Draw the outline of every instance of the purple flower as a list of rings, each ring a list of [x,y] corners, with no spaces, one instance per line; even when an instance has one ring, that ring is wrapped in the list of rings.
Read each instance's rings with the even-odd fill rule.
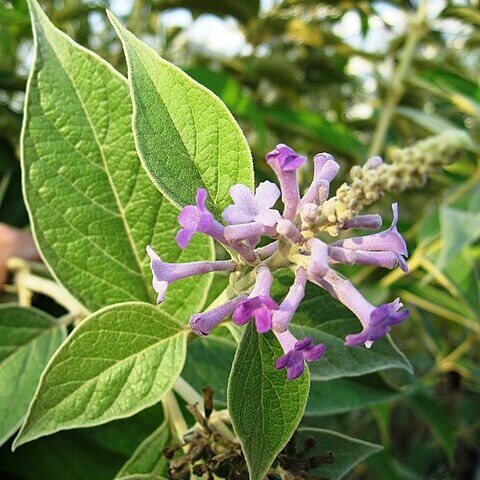
[[[230,194],[235,204],[226,207],[222,214],[222,218],[229,224],[233,225],[254,222],[267,227],[273,227],[281,217],[280,213],[272,208],[280,196],[280,192],[277,186],[270,182],[266,181],[259,184],[254,194],[248,187],[242,184],[234,185],[230,190]]]
[[[272,325],[273,330],[280,333],[285,331],[288,329],[290,322],[305,294],[305,288],[308,277],[305,268],[301,267],[295,271],[295,280],[285,298],[280,305],[278,310],[273,312]]]
[[[282,333],[276,333],[276,336],[280,343],[283,349],[285,354],[277,359],[275,365],[275,369],[280,369],[287,368],[287,376],[288,380],[294,380],[303,374],[305,367],[305,361],[311,362],[319,359],[325,354],[325,344],[314,345],[312,338],[308,337],[298,341],[288,330]]]
[[[315,279],[319,279],[325,275],[329,268],[328,257],[328,247],[322,240],[315,238],[309,239],[308,245],[311,255],[309,264],[307,268],[307,272],[309,276]]]
[[[319,153],[314,158],[314,174],[312,183],[302,198],[300,203],[300,207],[308,203],[315,203],[318,205],[322,204],[328,197],[330,183],[338,173],[340,167],[332,155],[325,153]]]
[[[376,307],[371,311],[368,323],[360,333],[348,335],[346,338],[345,345],[350,346],[364,344],[369,348],[373,343],[373,342],[383,337],[390,331],[390,326],[402,323],[409,315],[409,310],[403,310],[399,311],[403,306],[398,297],[393,302]]]
[[[356,263],[394,268],[398,263],[404,272],[408,272],[408,266],[403,257],[408,256],[406,244],[403,238],[396,228],[398,220],[398,207],[396,203],[392,205],[394,216],[391,226],[386,230],[382,232],[370,235],[341,240],[335,242],[329,245],[329,255],[336,261],[349,264]],[[379,220],[373,220],[372,223],[377,224]],[[348,254],[348,250],[355,252],[354,254]]]
[[[153,279],[152,283],[154,289],[158,295],[157,299],[157,303],[163,302],[168,285],[177,280],[188,277],[216,271],[222,271],[233,272],[236,268],[236,263],[233,261],[205,261],[175,264],[163,262],[150,246],[151,245],[147,245],[146,250],[151,260],[150,266],[153,274]]]
[[[270,296],[270,291],[273,280],[273,277],[268,267],[264,265],[260,265],[257,270],[255,286],[247,299],[238,306],[233,314],[232,319],[237,325],[243,325],[253,318],[255,318],[257,333],[264,333],[270,330],[272,326],[272,311],[278,310],[279,306]]]
[[[280,235],[284,236],[293,243],[299,243],[297,244],[303,243],[304,239],[297,227],[289,220],[285,219],[281,219],[278,223],[276,228],[276,232]]]
[[[273,167],[275,171],[279,170],[284,171],[296,171],[299,167],[305,163],[306,157],[302,156],[297,153],[291,148],[284,144],[278,144],[275,149],[268,153],[266,156],[267,163]]]
[[[276,149],[270,152],[266,156],[267,162],[275,172],[279,180],[282,194],[282,199],[285,208],[283,213],[283,217],[292,221],[296,214],[298,204],[300,200],[299,187],[297,177],[297,169],[306,161],[306,157],[301,156],[289,147],[283,144],[278,144]]]
[[[253,318],[255,318],[256,329],[258,333],[264,333],[270,330],[272,326],[272,311],[277,310],[279,307],[277,303],[269,296],[264,296],[263,295],[249,298],[237,307],[232,317],[233,321],[238,325],[243,325]]]
[[[398,299],[391,303],[376,307],[370,304],[352,284],[330,268],[325,275],[318,281],[309,277],[315,283],[317,283],[328,291],[355,314],[360,321],[363,327],[363,331],[359,334],[349,335],[346,339],[346,345],[355,345],[363,343],[368,349],[372,343],[385,335],[389,332],[390,326],[403,322],[408,316],[409,312],[406,310],[398,311],[403,306]]]
[[[243,294],[236,298],[206,312],[195,314],[190,317],[189,324],[195,334],[202,336],[209,335],[214,327],[219,324],[222,320],[231,315],[240,304],[246,299],[247,295]]]
[[[220,242],[226,243],[223,232],[224,228],[220,223],[215,220],[212,214],[206,207],[207,191],[202,188],[198,188],[196,198],[196,206],[190,205],[185,206],[181,211],[178,217],[178,222],[183,228],[178,231],[176,238],[177,243],[182,250],[188,246],[193,235],[197,232],[205,233],[211,236]]]
[[[380,215],[376,214],[371,215],[360,215],[356,216],[349,220],[345,221],[342,228],[346,230],[349,229],[373,229],[375,230],[381,227],[382,223],[382,219]]]

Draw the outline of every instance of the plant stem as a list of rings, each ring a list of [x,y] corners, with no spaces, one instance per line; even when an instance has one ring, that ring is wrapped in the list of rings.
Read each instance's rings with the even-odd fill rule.
[[[393,75],[391,82],[391,86],[388,98],[382,110],[382,112],[374,133],[368,155],[372,156],[380,154],[383,149],[386,137],[394,112],[396,106],[403,96],[405,89],[405,80],[409,72],[419,40],[421,39],[425,32],[425,25],[426,9],[428,0],[421,0],[418,7],[415,17],[410,21],[407,33],[407,37],[401,55],[399,63]]]
[[[81,304],[62,286],[55,282],[32,274],[29,270],[28,264],[20,258],[12,257],[7,261],[7,267],[15,272],[14,278],[14,282],[19,298],[20,305],[25,306],[30,306],[31,302],[32,292],[40,293],[50,297],[56,302],[67,310],[77,318],[85,318],[90,312]]]
[[[189,404],[193,405],[197,405],[200,411],[204,412],[204,399],[186,380],[179,376],[173,387],[174,391]],[[224,415],[221,416],[217,414],[218,412],[213,411],[210,420],[212,427],[223,435],[223,437],[231,441],[235,441],[236,437],[225,424],[222,419]]]
[[[164,408],[166,416],[172,431],[175,433],[180,441],[183,441],[183,435],[187,432],[188,428],[187,424],[183,415],[179,407],[177,400],[173,391],[169,391],[162,399],[162,404]]]

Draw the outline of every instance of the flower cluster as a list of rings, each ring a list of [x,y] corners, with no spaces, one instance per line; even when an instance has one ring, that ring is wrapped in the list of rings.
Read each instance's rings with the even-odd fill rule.
[[[358,264],[384,267],[391,270],[397,266],[408,273],[406,244],[397,230],[398,206],[393,204],[393,222],[387,230],[369,235],[343,239],[328,243],[314,235],[315,231],[308,226],[315,225],[322,204],[327,201],[331,182],[339,170],[339,165],[330,154],[321,153],[315,156],[313,182],[301,198],[296,171],[307,159],[281,143],[265,158],[278,177],[280,186],[267,181],[260,184],[254,192],[240,183],[229,189],[233,204],[225,208],[222,214],[223,224],[216,220],[206,206],[207,191],[198,188],[196,204],[183,207],[178,219],[181,227],[175,240],[182,249],[187,247],[193,235],[199,232],[209,235],[236,254],[234,259],[226,261],[211,261],[176,264],[165,263],[148,245],[147,250],[150,257],[154,288],[158,295],[158,303],[162,302],[169,284],[178,279],[214,271],[237,272],[242,265],[251,266],[255,274],[254,286],[246,284],[239,294],[218,306],[205,312],[192,315],[189,325],[197,335],[208,335],[216,325],[231,316],[234,323],[240,326],[254,320],[258,334],[273,331],[285,353],[275,363],[276,369],[286,369],[288,379],[292,380],[302,375],[306,363],[320,359],[325,353],[325,344],[315,345],[310,337],[297,339],[290,330],[290,323],[305,294],[305,288],[308,281],[322,287],[352,311],[358,318],[362,326],[361,332],[348,335],[344,341],[347,346],[361,345],[370,346],[389,332],[391,326],[403,322],[408,316],[398,298],[390,303],[378,306],[371,305],[352,284],[331,267],[339,263],[350,265]],[[290,268],[295,274],[294,281],[282,302],[278,304],[270,295],[273,279],[272,271],[278,268]],[[358,215],[344,222],[342,229],[380,229],[382,222],[380,215]],[[263,235],[275,240],[266,246],[256,248]],[[273,207],[281,196],[284,207],[282,214]]]

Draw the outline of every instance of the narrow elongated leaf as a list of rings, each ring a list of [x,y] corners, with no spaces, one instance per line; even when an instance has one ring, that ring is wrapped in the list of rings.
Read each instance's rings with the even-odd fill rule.
[[[323,465],[313,470],[315,474],[327,477],[331,480],[338,480],[342,478],[359,463],[371,455],[381,450],[381,446],[343,435],[333,431],[323,429],[309,428],[300,428],[298,442],[299,444],[308,437],[313,437],[315,441],[315,454],[322,454],[331,451],[333,455],[333,463]]]
[[[11,436],[21,423],[35,392],[42,371],[50,358],[63,341],[66,335],[65,328],[58,325],[52,317],[38,310],[16,306],[0,305],[0,445]]]
[[[144,249],[149,242],[167,261],[204,259],[212,257],[211,242],[205,237],[195,238],[195,245],[183,253],[174,244],[177,212],[160,194],[144,172],[136,154],[131,126],[132,108],[125,79],[99,57],[79,46],[52,25],[34,0],[29,0],[35,43],[35,59],[28,86],[22,144],[24,186],[33,229],[44,259],[60,282],[91,310],[115,303],[134,300],[149,301],[154,299],[148,257]],[[195,278],[172,286],[167,297],[167,310],[176,316],[187,315],[202,305],[210,280]],[[171,295],[178,297],[174,305],[168,299]]]
[[[71,335],[46,368],[24,424],[15,442],[16,446],[34,439],[60,430],[101,424],[117,418],[127,417],[157,402],[170,388],[180,373],[184,363],[186,351],[186,330],[169,315],[148,304],[133,302],[104,308],[87,318]]]
[[[235,357],[229,381],[228,392],[228,407],[235,431],[240,440],[250,474],[250,480],[261,480],[271,465],[277,454],[281,451],[293,434],[303,414],[308,396],[309,386],[308,370],[299,378],[293,381],[287,380],[285,371],[275,370],[275,359],[282,355],[283,353],[272,333],[258,335],[252,322],[245,329]]]
[[[444,267],[448,261],[456,255],[464,247],[470,245],[480,237],[480,214],[477,212],[469,212],[446,206],[443,206],[440,211],[440,222],[441,234],[443,242],[443,248],[438,261],[440,267]]]
[[[198,187],[204,187],[209,191],[212,207],[217,214],[230,203],[229,188],[239,182],[253,188],[253,171],[250,151],[246,140],[231,114],[222,102],[211,92],[173,65],[161,58],[150,48],[121,26],[113,14],[108,15],[123,44],[129,70],[129,83],[134,106],[133,127],[138,152],[146,169],[159,189],[176,205],[193,204]]]
[[[409,397],[409,401],[412,406],[418,413],[429,427],[446,453],[449,462],[452,466],[454,461],[456,435],[457,431],[457,427],[454,420],[446,409],[433,397],[425,394],[421,392],[417,392],[416,394]]]
[[[163,454],[163,450],[168,446],[170,439],[170,435],[168,423],[164,423],[157,429],[140,444],[133,454],[116,475],[116,478],[137,474],[151,474],[162,475],[167,473],[168,469],[169,463]]]
[[[369,349],[362,347],[346,347],[344,343],[345,335],[355,333],[361,330],[360,322],[350,311],[323,289],[313,284],[308,283],[305,297],[293,318],[292,331],[299,338],[310,336],[317,343],[326,343],[326,352],[320,361],[312,362],[309,366],[312,379],[319,380],[326,380],[344,377],[354,377],[389,368],[399,368],[411,372],[411,365],[390,339],[383,339],[377,342]],[[279,302],[283,298],[292,282],[293,278],[289,272],[282,271],[277,274],[272,293]]]

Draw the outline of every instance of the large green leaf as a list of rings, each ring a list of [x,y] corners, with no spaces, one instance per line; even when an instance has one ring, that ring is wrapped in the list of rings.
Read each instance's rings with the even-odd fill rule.
[[[228,392],[228,406],[234,428],[242,446],[250,474],[250,480],[261,480],[277,455],[281,451],[293,434],[303,414],[308,396],[309,386],[308,370],[299,378],[293,381],[287,380],[286,371],[275,370],[275,359],[284,354],[272,333],[258,335],[252,321],[245,329],[235,357],[229,381]]]
[[[91,310],[123,301],[151,301],[154,297],[145,246],[150,243],[166,261],[205,259],[212,256],[211,244],[207,238],[197,238],[191,248],[183,253],[174,244],[177,212],[159,193],[142,168],[136,154],[131,126],[131,105],[126,81],[110,66],[94,54],[77,45],[51,24],[35,0],[30,0],[30,6],[36,49],[36,55],[28,86],[22,146],[24,185],[34,233],[45,260],[59,281]],[[209,280],[193,278],[172,286],[167,299],[166,310],[178,316],[187,315],[202,305]],[[176,297],[173,302],[168,297]]]
[[[126,417],[156,403],[171,387],[183,368],[186,352],[186,330],[170,316],[152,305],[132,302],[104,308],[87,318],[69,337],[62,347],[54,356],[43,374],[26,420],[15,442],[17,446],[39,437],[65,429],[98,425],[114,419]]]
[[[21,423],[35,392],[42,371],[50,358],[65,338],[65,327],[57,324],[53,318],[38,310],[8,305],[0,305],[0,445],[11,436]]]
[[[162,475],[167,474],[169,463],[163,454],[163,450],[169,445],[170,435],[168,424],[165,422],[141,443],[130,458],[122,467],[115,477],[117,478],[137,474],[151,474]]]
[[[358,347],[345,347],[344,340],[346,335],[360,331],[362,326],[350,311],[323,289],[309,282],[306,289],[306,294],[293,319],[292,330],[294,334],[300,338],[310,336],[317,343],[326,343],[326,352],[322,359],[309,365],[312,379],[319,380],[326,380],[344,377],[354,377],[389,368],[400,368],[411,372],[411,366],[404,356],[396,347],[390,339],[378,340],[369,350],[362,346]],[[284,270],[277,273],[272,291],[272,295],[280,301],[287,291],[293,280],[291,273]]]
[[[308,437],[312,437],[315,441],[315,448],[313,452],[320,454],[331,451],[333,455],[333,463],[323,465],[312,471],[316,474],[327,477],[331,480],[338,480],[342,478],[359,463],[371,455],[381,450],[381,446],[343,435],[333,431],[313,428],[301,428],[299,431],[299,436],[298,440],[299,444]]]
[[[205,187],[209,192],[211,206],[217,214],[231,202],[229,188],[239,182],[253,188],[253,170],[249,147],[239,127],[226,107],[215,95],[172,64],[161,58],[150,48],[121,26],[115,16],[108,14],[123,44],[129,70],[129,84],[134,105],[133,126],[137,149],[146,169],[157,186],[173,203],[180,206],[193,203],[198,187]]]

